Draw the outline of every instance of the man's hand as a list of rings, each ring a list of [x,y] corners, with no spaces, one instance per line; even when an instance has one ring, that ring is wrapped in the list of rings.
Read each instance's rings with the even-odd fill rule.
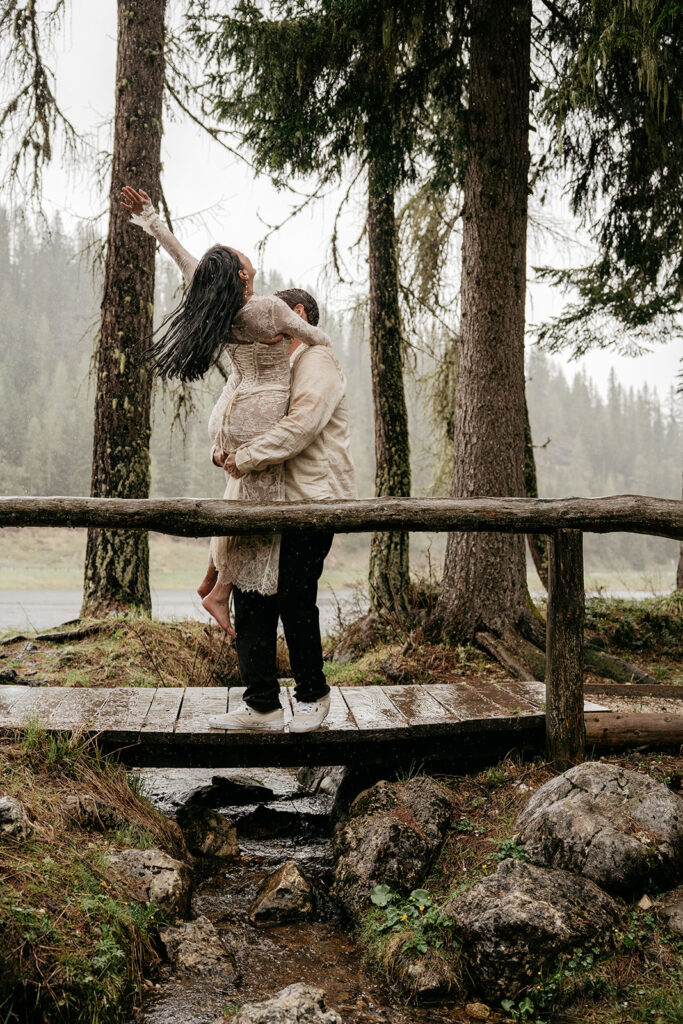
[[[213,452],[212,460],[215,465],[221,468],[225,468],[225,462],[228,456],[228,453],[226,453],[217,448]]]
[[[242,478],[245,474],[240,471],[237,467],[235,453],[231,453],[227,455],[224,464],[224,468],[233,478],[238,479]]]

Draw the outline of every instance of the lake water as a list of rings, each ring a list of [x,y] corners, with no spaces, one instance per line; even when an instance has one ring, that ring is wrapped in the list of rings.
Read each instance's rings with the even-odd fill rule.
[[[0,630],[46,630],[78,617],[82,598],[81,589],[0,590]],[[212,621],[201,605],[198,595],[187,589],[165,589],[152,591],[153,616],[159,620],[188,619]],[[336,627],[340,610],[346,621],[367,611],[367,597],[357,590],[341,588],[335,591],[322,589],[318,594],[322,633],[330,632]],[[653,597],[653,590],[601,590],[602,596],[634,600]],[[532,597],[543,597],[544,593],[532,591]]]
[[[78,617],[82,599],[82,591],[78,589],[44,589],[30,590],[0,590],[0,630],[46,630]],[[187,589],[166,589],[152,591],[153,616],[159,620],[180,619],[192,619],[206,621],[213,621],[203,608],[197,594]],[[337,624],[338,608],[347,619],[355,612],[359,615],[367,609],[367,600],[355,590],[341,589],[336,591],[321,590],[319,594],[319,607],[323,634],[332,631]]]

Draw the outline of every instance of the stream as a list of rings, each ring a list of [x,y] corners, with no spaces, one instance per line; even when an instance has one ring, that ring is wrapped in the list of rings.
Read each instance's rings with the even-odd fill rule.
[[[333,798],[325,794],[313,795],[300,789],[296,769],[245,770],[145,769],[139,771],[146,794],[162,812],[171,816],[187,801],[203,803],[229,818],[237,827],[241,858],[238,862],[196,869],[191,914],[206,916],[226,939],[238,964],[239,980],[223,989],[210,976],[176,977],[168,964],[161,969],[157,987],[145,997],[133,1024],[213,1024],[235,1005],[267,999],[294,982],[305,982],[325,989],[327,1007],[337,1010],[345,1024],[439,1024],[469,1021],[462,1009],[405,1007],[398,996],[366,974],[348,924],[326,894],[332,878],[331,810]],[[257,929],[248,921],[248,911],[264,878],[290,859],[295,861],[316,891],[316,915],[311,921]],[[254,800],[254,787],[263,787],[263,800]]]

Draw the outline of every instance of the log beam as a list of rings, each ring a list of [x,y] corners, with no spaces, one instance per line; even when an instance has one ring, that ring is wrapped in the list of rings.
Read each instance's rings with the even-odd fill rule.
[[[239,535],[304,529],[309,532],[434,531],[472,531],[526,533],[552,533],[563,528],[598,533],[624,531],[683,540],[683,501],[635,495],[622,495],[600,498],[537,499],[494,497],[467,499],[413,498],[380,498],[355,501],[331,501],[259,504],[208,499],[173,498],[161,499],[133,499],[66,497],[0,497],[0,527],[92,527],[146,530],[181,536]]]
[[[586,738],[589,748],[595,746],[601,749],[617,749],[650,745],[670,747],[677,747],[683,744],[683,714],[602,712],[586,714]]]
[[[548,758],[563,769],[583,760],[585,749],[585,732],[583,702],[583,642],[585,607],[582,544],[582,532],[574,530],[560,530],[549,537],[548,552],[548,597],[546,623],[546,750]]]

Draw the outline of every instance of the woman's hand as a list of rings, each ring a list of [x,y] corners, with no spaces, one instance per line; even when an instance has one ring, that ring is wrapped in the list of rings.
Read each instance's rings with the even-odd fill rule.
[[[230,453],[226,458],[223,467],[226,472],[232,477],[236,479],[242,478],[245,474],[238,469],[236,463],[236,457],[235,453]]]
[[[145,191],[141,189],[138,191],[129,186],[123,186],[121,193],[121,206],[130,212],[134,215],[139,216],[148,204],[151,206],[151,200]]]
[[[269,344],[275,344],[282,340],[286,336],[281,333],[272,338],[264,340],[260,343],[271,345]]]

